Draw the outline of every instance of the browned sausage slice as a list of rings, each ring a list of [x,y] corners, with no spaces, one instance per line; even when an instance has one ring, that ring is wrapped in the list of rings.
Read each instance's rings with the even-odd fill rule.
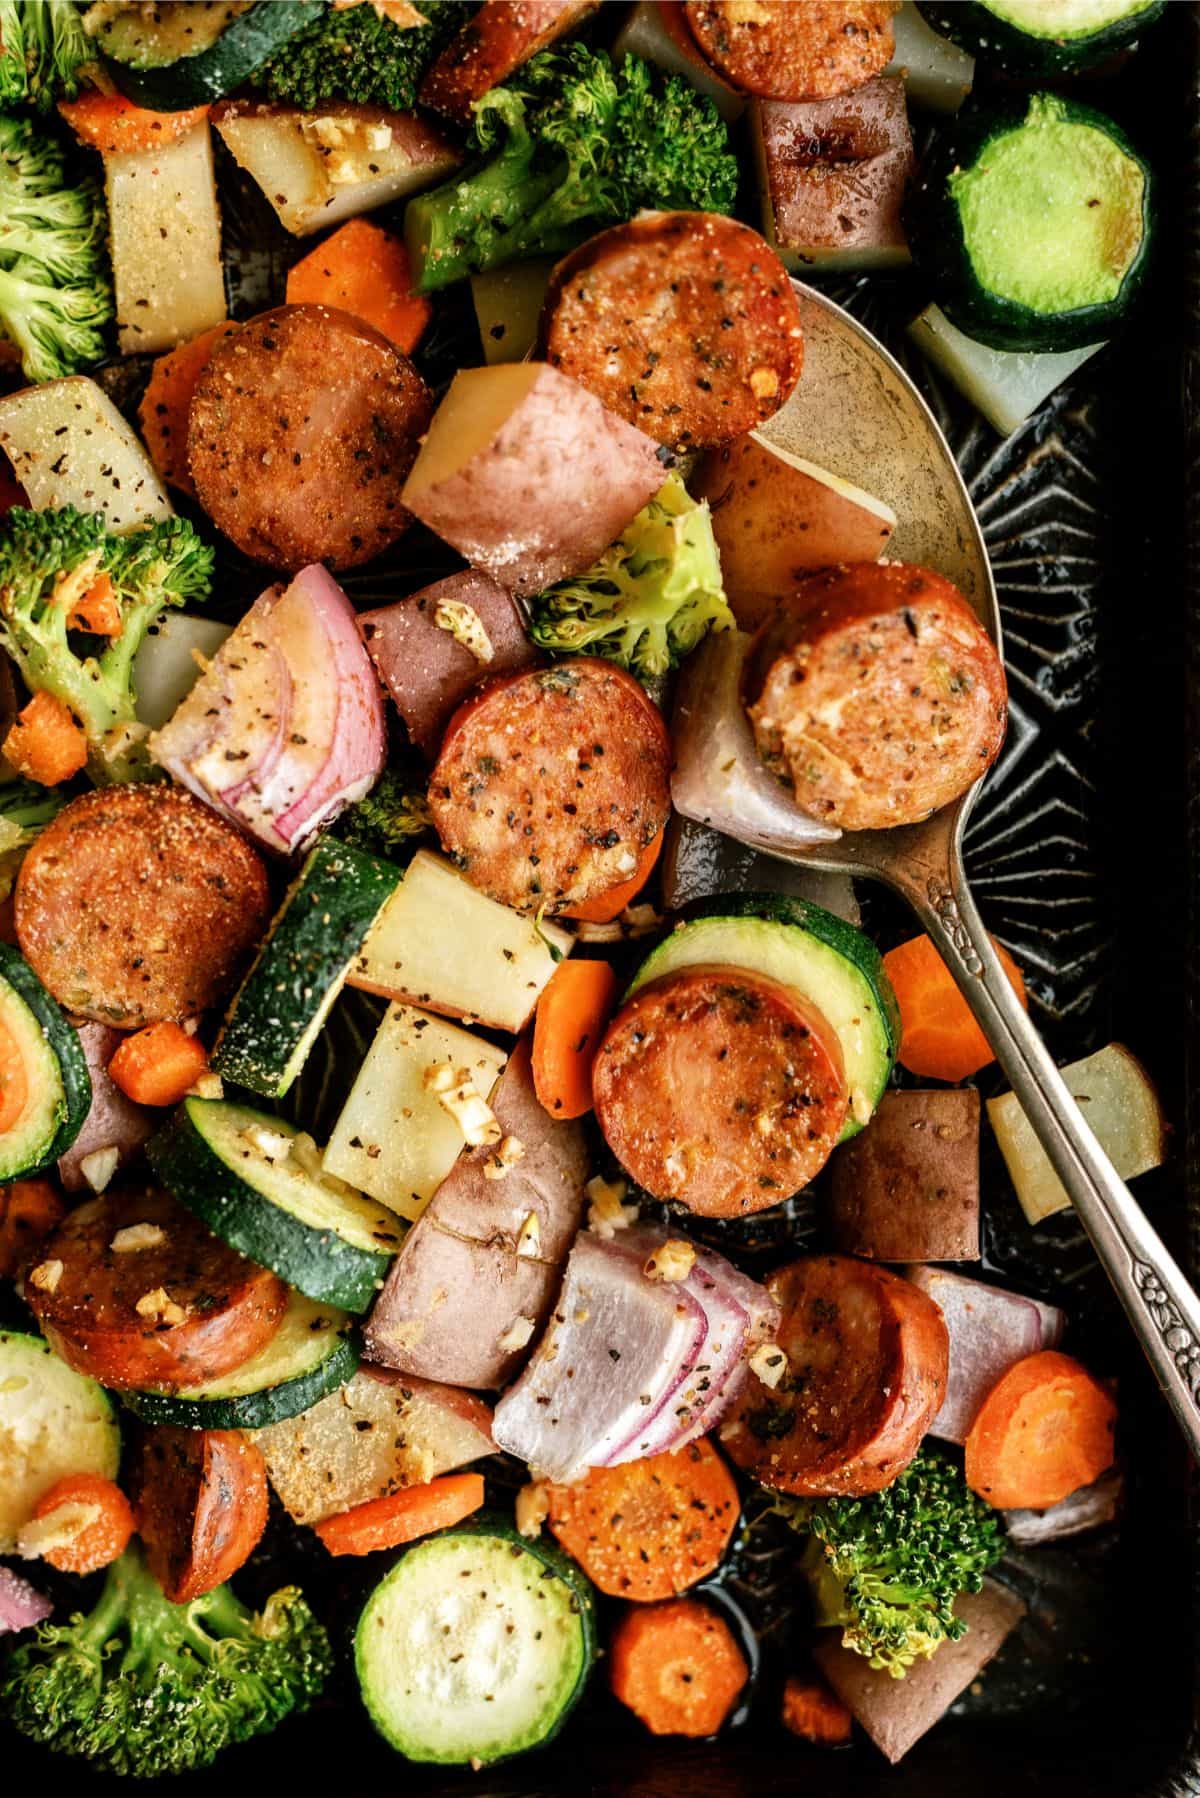
[[[168,1019],[182,1020],[212,1005],[231,984],[239,964],[265,928],[271,901],[262,857],[232,827],[193,797],[164,783],[144,782],[92,791],[70,802],[41,834],[23,861],[15,892],[15,924],[21,951],[50,992],[68,1009],[83,1017],[129,1029]]]
[[[783,1311],[776,1341],[787,1357],[787,1373],[770,1389],[751,1371],[738,1402],[719,1430],[722,1445],[738,1465],[765,1485],[799,1495],[861,1495],[885,1488],[911,1461],[944,1396],[949,1356],[948,1334],[939,1307],[910,1283],[877,1266],[834,1255],[801,1259],[775,1272],[765,1284]]]
[[[693,967],[642,987],[610,1024],[593,1068],[595,1111],[606,1140],[634,1179],[657,1197],[679,1201],[699,1215],[729,1217],[755,1212],[780,1203],[810,1180],[826,1162],[845,1124],[848,1094],[839,1039],[821,1013],[797,992],[775,981],[734,967]]]
[[[296,571],[316,561],[341,569],[370,560],[399,537],[412,519],[401,503],[402,488],[432,414],[432,398],[410,361],[372,327],[342,311],[308,304],[280,307],[248,322],[217,345],[198,381],[189,412],[188,458],[197,496],[214,523],[246,554],[275,568]]]
[[[994,646],[960,591],[941,575],[912,565],[863,563],[834,568],[799,584],[749,647],[744,674],[744,696],[760,753],[806,811],[850,831],[918,822],[966,791],[993,763],[1003,743],[1007,713],[1006,676]]]
[[[148,1566],[171,1604],[186,1604],[224,1583],[236,1573],[255,1548],[265,1529],[269,1504],[266,1469],[262,1450],[239,1431],[159,1427],[143,1431],[133,1470],[133,1497]]]
[[[891,19],[899,9],[899,0],[750,0],[686,0],[688,24],[706,57],[733,85],[754,95],[783,100],[820,99],[848,93],[884,70],[893,58],[895,47]]]
[[[284,1315],[288,1290],[275,1275],[227,1247],[170,1195],[153,1190],[104,1195],[75,1208],[45,1244],[27,1282],[26,1295],[48,1339],[69,1365],[118,1390],[173,1390],[208,1383],[241,1365],[269,1343]]]
[[[687,451],[721,446],[768,420],[783,405],[799,379],[803,360],[803,338],[798,301],[781,261],[753,229],[715,213],[649,213],[596,235],[557,265],[550,279],[542,325],[547,360],[591,391],[609,408],[662,444]]]
[[[634,678],[606,661],[577,657],[548,669],[526,671],[491,683],[460,707],[449,725],[429,788],[430,807],[442,844],[472,882],[500,902],[520,911],[552,914],[580,904],[629,878],[640,854],[664,826],[669,812],[670,737],[659,711]]]
[[[487,0],[438,57],[424,77],[419,96],[421,104],[468,124],[474,102],[503,82],[519,66],[575,26],[598,5],[598,0]]]

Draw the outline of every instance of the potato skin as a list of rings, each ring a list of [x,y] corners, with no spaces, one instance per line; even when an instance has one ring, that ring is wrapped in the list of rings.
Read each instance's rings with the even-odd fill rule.
[[[832,1164],[829,1219],[834,1247],[845,1253],[888,1262],[970,1261],[979,1259],[979,1137],[981,1101],[975,1088],[885,1092],[867,1129],[842,1147]]]
[[[599,0],[487,0],[441,53],[424,77],[419,96],[421,104],[463,123],[469,122],[473,103],[504,81],[516,68],[570,30],[598,6]]]
[[[688,25],[709,62],[736,87],[750,93],[782,99],[818,98],[848,93],[885,69],[895,52],[892,16],[899,10],[899,0],[758,0],[750,7],[742,0],[685,0]]]

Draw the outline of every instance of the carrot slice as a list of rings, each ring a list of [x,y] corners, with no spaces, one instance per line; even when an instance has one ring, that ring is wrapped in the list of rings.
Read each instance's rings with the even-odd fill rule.
[[[648,1607],[630,1608],[618,1624],[610,1645],[612,1691],[653,1734],[704,1738],[715,1734],[725,1722],[749,1676],[747,1661],[727,1623],[697,1600],[676,1600]]]
[[[46,690],[35,693],[4,737],[3,755],[17,771],[41,785],[56,785],[79,773],[87,762],[87,743],[84,731],[66,704]]]
[[[1100,1382],[1073,1358],[1055,1351],[1043,1351],[1019,1361],[1004,1374],[985,1399],[965,1442],[965,1477],[972,1490],[997,1508],[1048,1508],[1099,1477],[1113,1464],[1117,1408],[1111,1395]]]
[[[955,1082],[968,1078],[995,1059],[992,1048],[930,938],[923,935],[901,944],[883,957],[883,966],[895,992],[901,1013],[902,1040],[898,1058],[904,1067],[920,1076]],[[993,939],[993,945],[1022,1006],[1029,1009],[1022,974],[1006,950]]]
[[[108,573],[101,573],[83,595],[74,602],[66,618],[68,627],[115,639],[121,635],[123,621],[119,601]]]
[[[187,457],[188,419],[193,393],[218,341],[238,327],[222,323],[177,346],[155,360],[138,412],[141,432],[155,466],[164,481],[192,497],[196,497]]]
[[[177,141],[208,115],[209,108],[204,106],[187,111],[162,113],[141,108],[118,95],[89,91],[72,100],[61,100],[57,109],[82,142],[105,154],[140,152]]]
[[[473,1473],[444,1475],[420,1486],[411,1487],[359,1505],[314,1525],[316,1534],[332,1555],[361,1555],[410,1542],[460,1522],[483,1506],[485,1493],[483,1476]]]
[[[16,1181],[0,1189],[0,1278],[13,1278],[32,1258],[42,1242],[58,1225],[66,1213],[65,1201],[47,1179],[29,1179]],[[3,1035],[0,1033],[0,1108],[6,1109],[10,1099]],[[0,1114],[0,1132],[8,1127]]]
[[[543,1108],[557,1118],[576,1118],[592,1110],[592,1067],[606,1024],[614,1006],[617,989],[616,974],[607,962],[592,960],[565,960],[558,965],[541,995],[536,1011],[532,1052],[532,1069],[536,1094]]]
[[[285,295],[289,304],[316,303],[344,310],[369,323],[406,355],[415,348],[433,313],[428,298],[412,293],[412,274],[404,242],[375,224],[362,218],[349,221],[290,269]]]
[[[41,1558],[59,1571],[81,1575],[94,1572],[116,1560],[127,1546],[134,1531],[134,1515],[126,1497],[115,1483],[95,1474],[81,1473],[60,1478],[40,1499],[34,1511],[34,1522],[53,1522],[56,1513],[67,1507],[86,1507],[97,1513],[71,1536],[70,1540],[45,1550]]]
[[[664,834],[661,830],[641,853],[636,870],[627,880],[586,901],[575,907],[567,909],[562,915],[571,920],[598,923],[614,922],[621,913],[638,895],[649,879],[658,860],[663,844]]]
[[[179,1103],[208,1069],[208,1055],[202,1043],[176,1023],[167,1021],[149,1026],[124,1039],[109,1062],[107,1071],[116,1085],[135,1103],[153,1106],[169,1106]]]
[[[824,1746],[839,1746],[850,1742],[852,1733],[852,1714],[823,1679],[815,1675],[804,1677],[793,1675],[785,1683],[782,1706],[782,1722],[789,1731],[807,1741]]]
[[[740,1506],[736,1486],[727,1466],[705,1438],[673,1454],[660,1454],[610,1468],[596,1468],[569,1486],[547,1486],[548,1525],[559,1542],[603,1593],[648,1603],[674,1596],[709,1575],[718,1565],[739,1518]]]

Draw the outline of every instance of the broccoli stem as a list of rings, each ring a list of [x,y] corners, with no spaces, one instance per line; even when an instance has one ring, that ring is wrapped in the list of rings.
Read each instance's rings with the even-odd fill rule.
[[[420,270],[417,291],[433,291],[488,268],[537,255],[555,253],[575,246],[576,232],[557,232],[552,240],[538,238],[530,214],[555,192],[561,177],[552,173],[530,178],[522,160],[519,169],[513,168],[514,159],[501,156],[463,180],[451,181],[410,201],[405,214],[405,235],[411,266]]]

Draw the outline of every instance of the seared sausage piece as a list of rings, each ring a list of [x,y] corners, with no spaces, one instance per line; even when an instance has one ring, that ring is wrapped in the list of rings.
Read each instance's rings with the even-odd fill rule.
[[[370,560],[397,539],[412,520],[401,503],[402,488],[432,414],[432,397],[409,360],[372,327],[343,311],[312,304],[283,306],[252,320],[217,344],[197,383],[189,414],[188,460],[198,499],[215,524],[247,555],[272,567],[294,572],[317,561],[339,570]]]
[[[996,759],[1003,742],[1008,711],[1004,667],[987,633],[956,586],[939,574],[913,565],[864,563],[836,567],[802,582],[753,640],[745,660],[743,692],[759,752],[807,812],[847,831],[916,823],[964,793]]]
[[[260,1448],[239,1431],[159,1427],[143,1430],[133,1470],[133,1499],[148,1566],[171,1604],[186,1604],[221,1585],[236,1573],[254,1550],[266,1526],[269,1502],[265,1461]]]
[[[943,1400],[948,1370],[949,1338],[939,1307],[915,1286],[878,1266],[835,1255],[799,1259],[770,1276],[765,1285],[783,1311],[776,1341],[787,1357],[787,1371],[772,1390],[753,1372],[719,1432],[722,1445],[740,1467],[767,1486],[799,1495],[861,1495],[883,1489],[910,1463]]]
[[[21,951],[54,998],[78,1016],[126,1029],[192,1016],[212,1005],[232,983],[239,964],[264,931],[271,907],[263,859],[236,830],[189,794],[163,783],[146,782],[94,790],[71,801],[39,836],[22,863],[15,893],[15,924]]]
[[[27,1282],[27,1298],[53,1347],[70,1366],[117,1390],[177,1390],[205,1384],[242,1365],[272,1339],[286,1309],[287,1290],[281,1279],[225,1245],[179,1203],[162,1191],[107,1193],[73,1210],[45,1244]],[[134,1236],[122,1235],[135,1226],[146,1226]]]
[[[818,1009],[788,986],[735,967],[700,967],[681,970],[641,988],[611,1022],[593,1068],[594,1107],[605,1138],[634,1180],[661,1199],[677,1200],[701,1216],[735,1217],[775,1206],[803,1186],[825,1163],[838,1140],[846,1118],[848,1098],[840,1041]]]
[[[546,360],[589,389],[610,409],[665,446],[688,451],[719,447],[763,423],[780,409],[799,380],[803,361],[803,337],[798,301],[780,259],[756,231],[721,215],[689,212],[649,213],[596,235],[558,264],[552,274],[542,321]]]
[[[750,7],[741,0],[687,0],[686,14],[691,30],[709,62],[737,88],[762,97],[784,100],[824,99],[850,92],[884,70],[893,58],[895,46],[891,19],[899,9],[899,0],[758,0]]]
[[[553,914],[583,903],[629,878],[641,852],[664,826],[669,812],[670,739],[660,712],[634,678],[606,661],[576,657],[548,669],[531,670],[492,682],[461,707],[448,727],[429,788],[430,809],[443,846],[476,886],[517,911]]]
[[[474,102],[503,82],[518,67],[576,25],[597,6],[599,0],[486,0],[438,57],[425,76],[418,96],[422,105],[469,124]]]

